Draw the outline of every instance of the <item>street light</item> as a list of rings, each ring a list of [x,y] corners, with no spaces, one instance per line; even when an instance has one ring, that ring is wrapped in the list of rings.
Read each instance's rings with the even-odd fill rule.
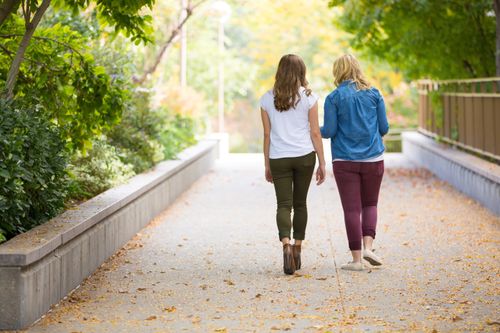
[[[180,31],[180,83],[181,87],[186,87],[187,77],[187,35],[186,31],[187,27],[185,23]],[[187,16],[187,7],[188,5],[187,0],[180,0],[181,12],[179,21],[182,22]]]
[[[230,5],[226,2],[221,0],[213,3],[212,7],[213,13],[219,17],[218,34],[218,48],[219,52],[218,75],[218,124],[219,132],[222,133],[224,132],[224,64],[223,60],[224,48],[224,24],[229,18],[231,14],[231,10]]]

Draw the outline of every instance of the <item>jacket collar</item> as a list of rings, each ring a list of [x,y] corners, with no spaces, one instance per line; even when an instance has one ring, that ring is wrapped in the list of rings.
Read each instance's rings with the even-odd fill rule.
[[[339,87],[345,86],[353,82],[352,80],[344,80],[343,82],[339,84]]]

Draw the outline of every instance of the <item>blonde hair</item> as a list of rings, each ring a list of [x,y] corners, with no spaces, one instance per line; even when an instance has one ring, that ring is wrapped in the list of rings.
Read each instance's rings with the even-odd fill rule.
[[[362,72],[361,67],[358,60],[354,56],[350,54],[345,54],[335,60],[333,66],[333,70],[334,82],[336,86],[339,86],[342,82],[346,80],[350,80],[355,83],[358,90],[365,90],[370,88],[372,86],[370,84]]]
[[[282,57],[280,60],[276,74],[273,90],[274,96],[274,104],[277,111],[286,111],[297,105],[300,100],[299,89],[301,86],[305,88],[307,97],[311,94],[311,90],[308,87],[308,82],[306,79],[306,67],[303,61],[299,56],[293,54],[289,54]]]

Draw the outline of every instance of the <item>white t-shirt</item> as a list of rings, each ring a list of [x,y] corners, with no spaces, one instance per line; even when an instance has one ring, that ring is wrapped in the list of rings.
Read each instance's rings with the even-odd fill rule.
[[[274,95],[271,89],[260,98],[260,107],[268,114],[271,125],[269,158],[273,159],[304,156],[315,150],[310,136],[309,111],[318,100],[318,96],[312,92],[308,97],[304,88],[302,86],[299,90],[300,99],[296,106],[286,111],[280,112],[274,107]]]

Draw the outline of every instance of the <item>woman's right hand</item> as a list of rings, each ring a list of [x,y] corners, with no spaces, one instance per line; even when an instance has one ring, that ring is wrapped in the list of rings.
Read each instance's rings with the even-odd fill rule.
[[[269,183],[273,183],[273,180],[270,168],[268,167],[266,167],[265,170],[265,177],[266,181],[271,182]]]
[[[320,164],[317,169],[316,173],[316,177],[317,185],[321,185],[325,180],[326,176],[326,169],[325,164]]]

